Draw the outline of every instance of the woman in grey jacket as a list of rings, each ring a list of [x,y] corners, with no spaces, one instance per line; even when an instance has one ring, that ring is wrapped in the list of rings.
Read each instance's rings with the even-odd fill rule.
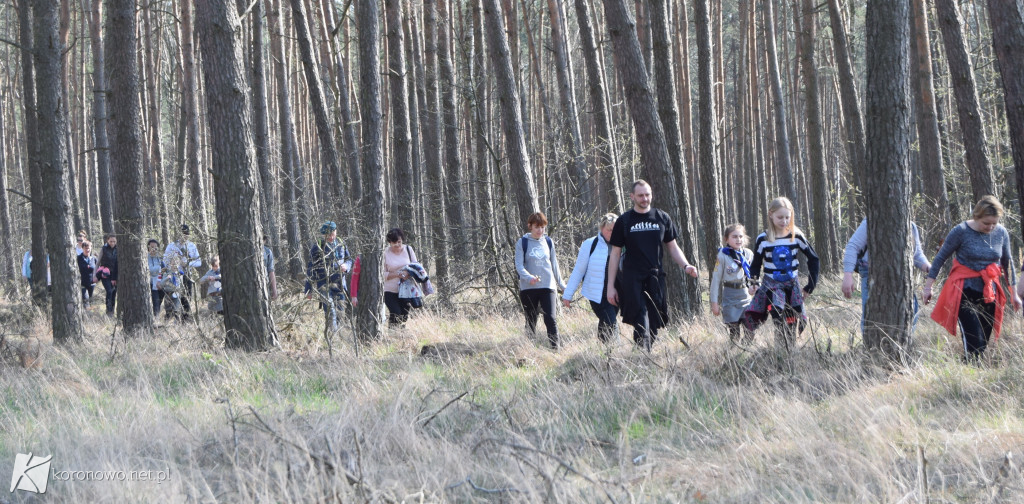
[[[529,216],[527,223],[529,232],[522,237],[515,248],[515,265],[520,281],[520,298],[525,315],[528,330],[535,334],[538,315],[543,314],[549,342],[553,349],[558,349],[558,333],[554,313],[556,305],[556,289],[565,290],[565,284],[561,278],[553,242],[546,234],[547,220],[543,213],[537,212]]]

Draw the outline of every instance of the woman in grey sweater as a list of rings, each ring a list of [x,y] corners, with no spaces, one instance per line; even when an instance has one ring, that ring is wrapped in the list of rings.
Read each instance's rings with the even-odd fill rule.
[[[515,250],[515,265],[519,277],[520,298],[525,315],[528,331],[535,334],[538,315],[543,314],[549,342],[553,349],[558,349],[558,333],[554,313],[556,305],[556,289],[565,290],[565,284],[561,278],[553,242],[546,234],[547,220],[543,213],[537,212],[529,216],[527,223],[529,231],[517,243]]]
[[[955,255],[954,267],[943,287],[943,292],[931,317],[942,324],[945,320],[946,312],[956,313],[958,323],[946,329],[955,334],[957,325],[962,334],[965,356],[969,358],[977,358],[983,353],[994,330],[998,336],[998,327],[1001,323],[1003,304],[997,301],[1006,299],[998,292],[1002,289],[998,277],[990,279],[992,269],[998,270],[1009,286],[1016,284],[1007,230],[997,222],[1004,214],[1003,206],[994,196],[984,196],[977,204],[972,214],[973,218],[954,227],[947,236],[942,247],[932,262],[923,291],[923,297],[926,304],[931,302],[933,285],[946,260]],[[1014,311],[1019,310],[1021,301],[1015,290],[1011,287],[1009,295]],[[991,285],[986,285],[986,277]]]

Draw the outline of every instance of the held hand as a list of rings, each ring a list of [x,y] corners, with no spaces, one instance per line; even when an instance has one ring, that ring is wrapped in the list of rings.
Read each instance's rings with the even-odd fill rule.
[[[922,293],[922,297],[925,305],[929,304],[932,298],[932,291],[931,286],[925,286]]]
[[[535,285],[539,282],[540,278],[537,276],[535,276],[529,280],[529,284],[531,285]]]
[[[851,298],[854,288],[854,281],[852,273],[844,273],[841,290],[845,298]]]
[[[716,302],[712,302],[711,305],[711,310],[714,316],[720,316],[721,312],[721,310],[720,305]]]
[[[927,273],[929,272],[931,268],[931,264],[926,262],[926,263],[922,265],[920,269],[925,273]]]
[[[752,296],[756,293],[757,289],[757,287],[756,285],[752,285],[748,287],[748,294]]]
[[[349,267],[347,263],[343,263],[340,265],[340,269],[342,273],[346,273],[349,271]]]
[[[1022,302],[1020,296],[1013,292],[1012,297],[1012,303],[1014,312],[1015,312],[1019,313],[1021,309],[1021,304]]]
[[[685,272],[687,274],[694,278],[697,278],[698,274],[697,268],[693,265],[691,264],[686,267]]]
[[[351,297],[351,303],[353,306],[357,306],[358,305],[358,301],[357,297],[353,297],[352,299]]]
[[[607,300],[614,306],[619,306],[619,298],[615,287],[609,287],[607,290]]]
[[[571,304],[570,300],[564,299],[562,299],[562,303],[565,308],[569,308],[571,305]]]

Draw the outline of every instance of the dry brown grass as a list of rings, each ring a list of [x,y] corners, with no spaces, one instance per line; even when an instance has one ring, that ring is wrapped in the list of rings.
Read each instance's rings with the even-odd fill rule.
[[[199,326],[162,326],[154,337],[118,341],[111,357],[111,320],[90,314],[87,342],[69,347],[52,347],[43,322],[15,316],[2,324],[5,332],[40,338],[47,354],[39,369],[27,371],[7,356],[0,366],[1,405],[0,476],[6,475],[17,452],[54,455],[53,470],[170,470],[168,482],[51,482],[45,499],[62,502],[252,502],[920,502],[917,451],[923,449],[930,502],[1024,502],[1024,487],[1017,463],[1024,444],[1024,379],[1019,320],[1014,318],[986,364],[965,367],[936,325],[923,316],[918,332],[919,354],[912,366],[892,371],[864,353],[856,337],[859,303],[839,299],[835,284],[827,283],[810,300],[813,324],[791,355],[776,352],[766,329],[751,348],[731,347],[719,322],[708,316],[662,334],[651,356],[632,350],[624,327],[621,341],[608,347],[596,342],[596,319],[583,304],[559,315],[565,346],[556,354],[522,333],[519,311],[464,304],[459,315],[426,311],[381,341],[356,350],[349,334],[335,338],[333,359],[319,340],[322,320],[315,307],[294,298],[275,307],[284,342],[282,351],[251,355],[223,350],[217,319],[205,316]],[[28,500],[32,494],[0,492],[0,500]]]

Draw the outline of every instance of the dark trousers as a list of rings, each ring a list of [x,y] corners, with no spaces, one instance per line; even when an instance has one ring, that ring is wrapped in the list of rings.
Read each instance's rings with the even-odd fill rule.
[[[520,291],[520,298],[525,315],[527,327],[531,333],[535,333],[538,315],[543,314],[544,322],[547,329],[547,335],[552,348],[557,348],[558,344],[558,332],[554,314],[556,302],[556,298],[554,290],[550,289],[529,289]]]
[[[87,287],[81,287],[82,296],[84,304],[88,305],[89,302],[93,296],[94,290],[95,285],[94,284]]]
[[[151,290],[151,298],[154,314],[155,316],[159,315],[159,311],[165,294],[162,290]]]
[[[736,322],[734,323],[726,323],[729,333],[730,341],[735,343],[740,341],[740,334],[743,333],[742,341],[745,345],[754,342],[754,332],[749,329],[741,322]]]
[[[102,280],[104,287],[106,291],[106,312],[108,315],[114,313],[116,297],[116,287],[111,279],[107,278]]]
[[[630,272],[621,276],[618,282],[619,297],[624,323],[633,325],[634,329],[633,333],[635,345],[650,352],[659,329],[666,326],[668,315],[665,294],[665,274],[659,270],[652,270],[644,273]]]
[[[399,297],[398,293],[392,292],[384,292],[384,301],[389,313],[389,326],[394,327],[401,326],[407,321],[409,313],[411,309],[411,301],[408,299],[403,299]]]
[[[985,350],[991,335],[995,319],[995,303],[985,303],[981,292],[971,289],[963,289],[958,316],[958,320],[964,344],[966,358],[978,358]]]
[[[179,293],[182,306],[182,312],[183,316],[188,317],[191,313],[191,304],[195,283],[187,276],[183,276],[182,281],[183,291]]]
[[[614,340],[618,328],[617,321],[618,308],[607,301],[607,298],[603,298],[601,303],[597,303],[590,301],[591,308],[599,320],[598,327],[598,336],[601,341],[607,343]]]

